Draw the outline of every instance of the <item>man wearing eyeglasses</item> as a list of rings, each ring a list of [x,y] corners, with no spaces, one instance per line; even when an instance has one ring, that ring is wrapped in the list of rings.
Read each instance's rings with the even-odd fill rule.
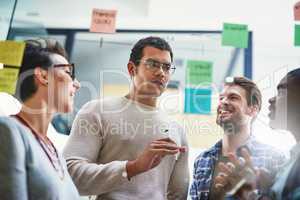
[[[87,103],[78,114],[73,125],[70,138],[65,148],[64,154],[67,161],[69,171],[81,195],[97,195],[97,199],[142,199],[146,200],[186,199],[189,182],[187,144],[185,133],[177,123],[169,119],[167,115],[158,107],[157,99],[164,92],[172,74],[176,68],[172,65],[173,55],[171,48],[165,40],[157,37],[149,37],[139,40],[133,47],[127,67],[132,83],[128,94],[124,97],[98,100]]]

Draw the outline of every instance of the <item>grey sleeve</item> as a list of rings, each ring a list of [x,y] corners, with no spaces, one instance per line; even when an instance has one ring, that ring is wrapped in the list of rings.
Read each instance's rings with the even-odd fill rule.
[[[167,198],[171,200],[175,199],[182,200],[186,200],[187,198],[189,182],[189,178],[188,157],[188,153],[189,151],[186,136],[182,128],[180,127],[182,134],[181,133],[182,142],[182,146],[186,146],[188,150],[184,153],[180,153],[178,159],[175,164],[173,171],[171,175],[168,187]]]
[[[27,200],[28,198],[27,184],[26,175],[26,164],[25,147],[24,142],[19,132],[18,128],[5,119],[1,119],[0,122],[0,184],[0,194],[1,200],[20,200],[18,199]]]
[[[128,183],[127,178],[123,177],[122,174],[126,169],[126,161],[115,161],[104,164],[97,164],[97,162],[103,143],[105,136],[102,130],[100,116],[95,111],[96,108],[92,105],[88,104],[79,112],[74,121],[70,136],[66,145],[63,153],[67,163],[68,170],[78,190],[81,195],[98,195],[112,191],[124,183]]]

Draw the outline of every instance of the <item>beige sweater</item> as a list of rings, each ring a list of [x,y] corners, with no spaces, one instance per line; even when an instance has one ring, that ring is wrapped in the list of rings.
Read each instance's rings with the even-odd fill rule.
[[[67,161],[69,171],[81,195],[98,195],[98,199],[142,200],[186,199],[187,195],[189,181],[188,162],[188,153],[181,153],[175,156],[166,156],[158,166],[147,172],[138,175],[134,177],[129,181],[121,174],[125,171],[126,161],[135,159],[151,141],[166,137],[165,130],[168,129],[168,136],[175,141],[178,145],[187,146],[186,136],[182,128],[176,122],[169,120],[167,116],[159,109],[151,107],[129,100],[125,97],[102,100],[98,100],[87,103],[80,111],[75,120],[72,128],[71,135],[64,150],[64,155]]]

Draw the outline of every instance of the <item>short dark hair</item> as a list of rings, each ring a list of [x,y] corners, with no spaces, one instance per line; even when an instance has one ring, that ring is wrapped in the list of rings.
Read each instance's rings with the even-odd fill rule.
[[[286,77],[290,80],[292,80],[293,84],[298,84],[296,83],[300,84],[300,68],[296,68],[298,69],[295,69],[287,73]]]
[[[173,53],[171,48],[168,42],[165,40],[159,37],[155,37],[151,36],[139,40],[134,46],[131,51],[130,57],[129,61],[133,62],[136,66],[137,64],[138,66],[139,62],[143,56],[143,49],[148,46],[156,48],[162,50],[170,51],[171,61],[173,61]]]
[[[233,77],[233,79],[225,82],[225,85],[237,85],[241,87],[245,90],[246,94],[246,97],[248,106],[258,106],[258,111],[262,110],[261,109],[262,100],[262,96],[260,91],[257,86],[254,82],[244,77]]]
[[[27,76],[22,77],[22,74],[37,67],[40,67],[44,69],[48,69],[53,63],[50,57],[53,54],[58,54],[66,58],[68,58],[67,54],[65,50],[59,42],[53,39],[45,38],[38,38],[36,39],[32,39],[24,41],[26,45],[25,48],[23,58],[19,73],[19,77],[18,81],[15,95],[19,100],[23,102],[32,96],[37,90],[34,80],[34,76],[31,71]]]

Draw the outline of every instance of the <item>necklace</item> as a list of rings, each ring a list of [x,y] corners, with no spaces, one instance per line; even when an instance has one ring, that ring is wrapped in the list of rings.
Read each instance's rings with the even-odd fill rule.
[[[58,153],[54,145],[48,137],[46,135],[45,139],[31,127],[29,123],[23,119],[20,115],[14,115],[22,124],[29,128],[33,134],[43,150],[47,156],[53,167],[58,174],[59,178],[62,180],[64,179],[65,173],[61,162],[59,158]],[[47,141],[47,142],[45,141],[46,139]]]

